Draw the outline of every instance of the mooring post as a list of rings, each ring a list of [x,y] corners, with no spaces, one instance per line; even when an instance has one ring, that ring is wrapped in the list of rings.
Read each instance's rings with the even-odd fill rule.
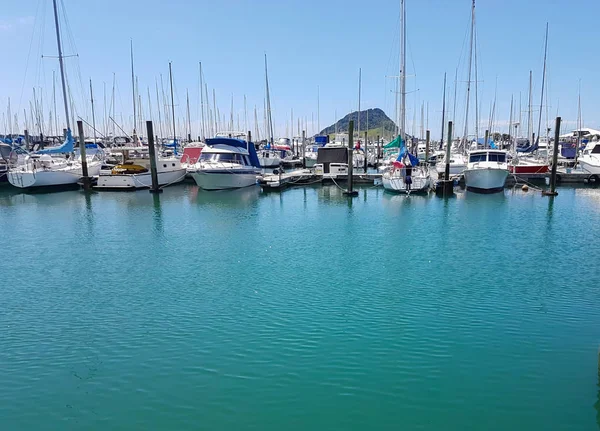
[[[25,141],[26,150],[29,151],[30,151],[30,139],[29,132],[26,128],[24,131]]]
[[[368,146],[367,141],[368,137],[368,133],[366,130],[364,133],[365,146],[364,147],[364,171],[366,175],[368,168],[368,159],[367,161],[368,155]]]
[[[425,159],[425,164],[428,165],[429,161],[429,154],[430,136],[430,130],[427,130],[426,133],[426,140]]]
[[[445,165],[445,175],[444,177],[445,181],[450,181],[450,156],[451,150],[452,136],[453,122],[449,120],[448,127],[448,137],[446,145],[447,145],[445,159],[446,164]]]
[[[349,139],[348,146],[348,181],[347,179],[348,189],[343,194],[350,197],[358,196],[358,192],[353,190],[353,143],[354,121],[352,120],[349,121],[348,132]]]
[[[450,154],[452,139],[452,134],[453,122],[449,120],[448,125],[448,139],[446,143],[445,163],[445,167],[444,178],[436,183],[436,194],[439,196],[445,197],[453,194],[453,190],[454,186],[453,182],[450,178]],[[429,139],[429,132],[427,136]]]
[[[82,168],[82,182],[84,190],[89,190],[91,186],[91,182],[88,173],[87,158],[86,156],[85,139],[83,127],[83,121],[79,120],[78,119],[77,123],[79,138],[79,143],[80,153]]]
[[[487,149],[489,144],[489,130],[485,130],[485,135],[484,148]]]
[[[377,169],[379,165],[380,155],[380,137],[381,136],[377,135],[376,150],[376,155],[375,168]]]
[[[163,191],[159,186],[158,178],[157,173],[156,152],[154,139],[153,126],[152,121],[146,121],[147,127],[148,144],[150,160],[151,179],[152,183],[150,190],[150,193],[160,193]]]
[[[556,117],[555,132],[553,148],[553,157],[550,182],[550,191],[543,191],[542,194],[546,196],[557,196],[558,194],[556,191],[557,164],[558,160],[558,149],[560,134],[561,117]]]
[[[304,170],[306,167],[305,148],[305,137],[306,133],[304,129],[302,132],[302,166]]]

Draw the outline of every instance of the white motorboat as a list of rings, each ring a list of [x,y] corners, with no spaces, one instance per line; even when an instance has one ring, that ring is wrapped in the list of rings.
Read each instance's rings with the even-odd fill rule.
[[[134,147],[122,147],[118,149],[121,154],[121,160],[117,165],[105,166],[100,170],[97,183],[93,188],[99,190],[134,190],[152,187],[152,178],[150,168],[150,157],[147,152],[147,147]],[[158,156],[156,161],[158,185],[162,187],[181,182],[185,178],[186,170],[182,165],[179,158],[173,156],[169,157]]]
[[[258,157],[259,163],[262,168],[274,168],[279,167],[282,161],[279,151],[273,150],[269,148],[262,148],[258,153]]]
[[[579,156],[578,161],[581,168],[586,172],[592,175],[600,175],[600,141],[595,140],[587,144],[581,156]]]
[[[481,193],[493,193],[503,191],[509,172],[507,161],[507,152],[503,150],[484,149],[480,150],[471,151],[469,155],[469,161],[466,168],[463,172],[467,189],[468,190]]]
[[[215,138],[208,139],[200,157],[199,166],[190,174],[198,186],[205,190],[218,190],[242,188],[255,185],[260,174],[260,164],[253,143],[241,139],[231,138]]]
[[[467,166],[467,157],[463,154],[459,152],[452,152],[450,155],[450,176],[456,176],[461,174]],[[436,168],[437,174],[444,174],[446,165],[445,154],[437,158]]]

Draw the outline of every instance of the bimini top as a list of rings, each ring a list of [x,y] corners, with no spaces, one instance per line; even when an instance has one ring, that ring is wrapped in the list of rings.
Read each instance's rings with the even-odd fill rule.
[[[210,147],[217,146],[230,146],[244,149],[248,151],[248,155],[251,163],[254,167],[260,168],[260,163],[253,143],[240,139],[234,138],[219,137],[215,138],[206,139],[206,145]]]

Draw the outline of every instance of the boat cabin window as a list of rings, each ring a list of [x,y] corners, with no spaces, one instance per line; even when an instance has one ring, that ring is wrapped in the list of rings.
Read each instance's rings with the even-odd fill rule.
[[[505,163],[506,161],[506,154],[502,153],[494,153],[490,152],[488,158],[488,160],[492,162],[496,162]]]
[[[473,163],[476,162],[485,162],[487,159],[487,154],[485,153],[478,153],[474,154],[471,154],[469,158],[469,162]]]
[[[234,163],[245,164],[244,159],[246,156],[241,154],[233,153],[202,153],[199,160],[206,161],[217,162],[230,163]]]
[[[596,144],[592,150],[591,151],[592,154],[600,154],[600,144]]]

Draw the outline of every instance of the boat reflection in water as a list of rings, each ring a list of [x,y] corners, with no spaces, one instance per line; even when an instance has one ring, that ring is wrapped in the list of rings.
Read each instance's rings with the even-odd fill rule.
[[[214,206],[224,208],[245,207],[257,201],[261,193],[260,187],[256,186],[235,189],[216,191],[206,191],[197,186],[188,186],[188,194],[190,202],[203,205]]]

